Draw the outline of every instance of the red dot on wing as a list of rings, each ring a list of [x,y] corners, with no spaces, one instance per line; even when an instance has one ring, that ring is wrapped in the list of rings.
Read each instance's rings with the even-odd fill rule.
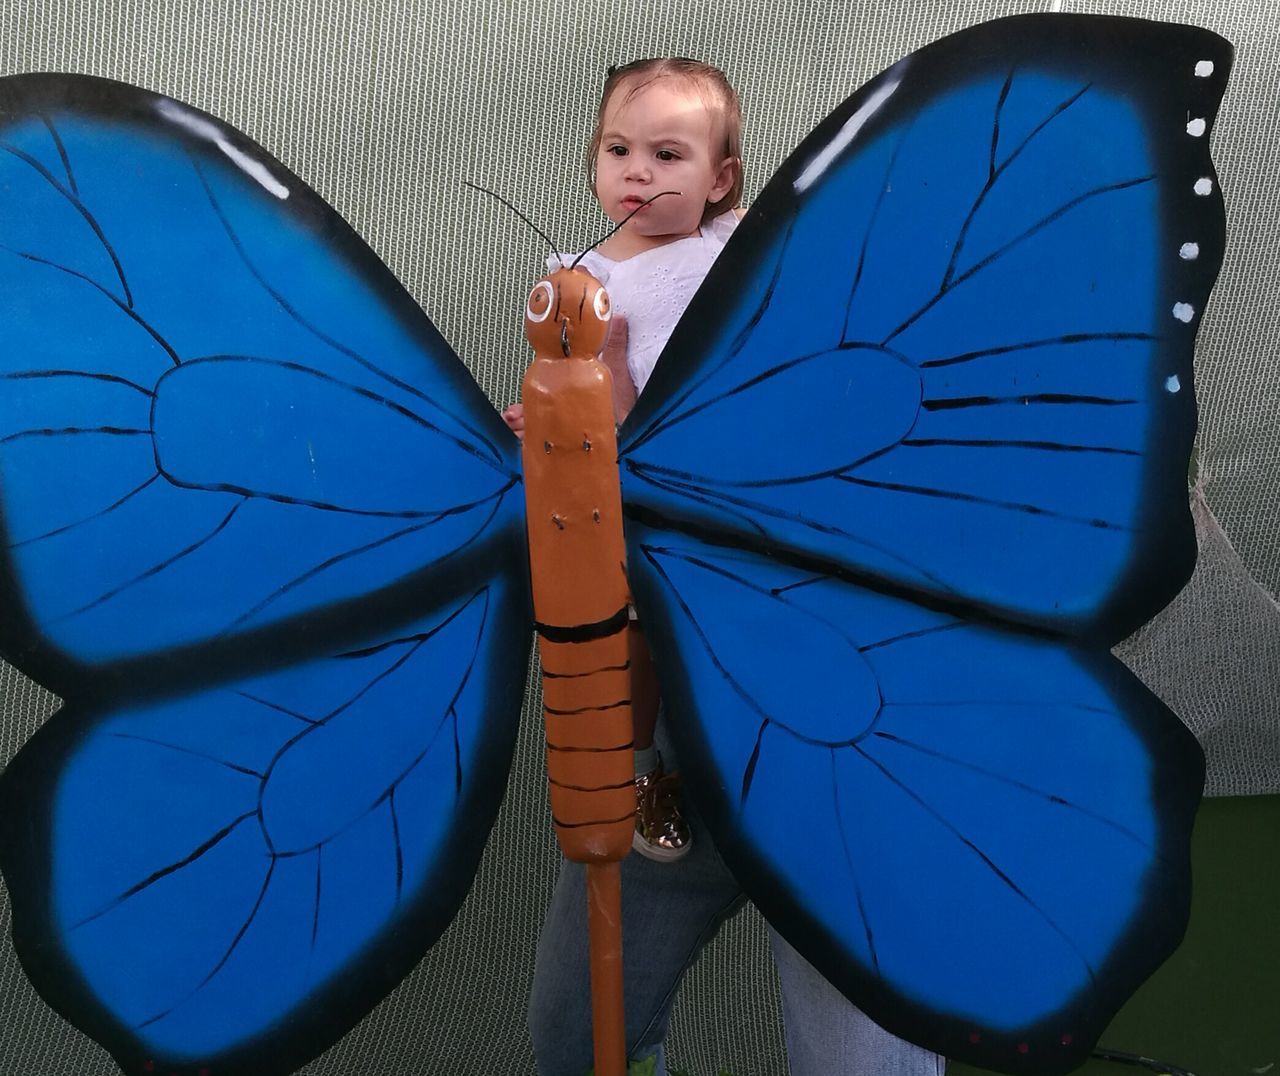
[[[1064,1046],[1070,1045],[1073,1041],[1073,1035],[1068,1032],[1061,1035],[1061,1044]]]
[[[970,1032],[968,1037],[970,1042],[975,1044],[981,1041],[981,1034],[976,1030]]]
[[[1022,1054],[1027,1054],[1029,1051],[1029,1044],[1025,1042],[1022,1042],[1017,1045],[1017,1051]]]

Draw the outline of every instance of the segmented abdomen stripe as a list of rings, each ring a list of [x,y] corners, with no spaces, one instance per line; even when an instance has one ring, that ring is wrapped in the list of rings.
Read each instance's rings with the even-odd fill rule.
[[[549,642],[558,643],[580,643],[613,636],[626,629],[629,621],[628,607],[624,605],[613,615],[600,621],[567,626],[553,625],[537,622],[535,628],[539,636]]]

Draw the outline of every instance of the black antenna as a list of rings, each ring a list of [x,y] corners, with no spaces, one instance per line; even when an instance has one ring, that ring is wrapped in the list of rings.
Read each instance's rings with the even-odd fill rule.
[[[630,213],[626,217],[607,233],[576,257],[569,267],[571,269],[575,268],[585,255],[603,243],[619,230],[636,214],[661,197],[669,194],[678,196],[681,192],[668,190],[658,193],[643,203]]]
[[[503,197],[492,191],[463,179],[464,185],[474,190],[490,196],[506,207],[512,212],[538,235],[552,252],[563,269],[564,264],[563,259],[555,243],[514,205]]]

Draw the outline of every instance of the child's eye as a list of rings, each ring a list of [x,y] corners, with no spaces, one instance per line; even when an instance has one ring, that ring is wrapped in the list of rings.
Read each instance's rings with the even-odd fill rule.
[[[627,151],[626,147],[619,145],[612,145],[607,148],[606,152],[611,155],[618,157],[625,157],[628,151]]]
[[[664,149],[657,152],[658,159],[664,161],[673,161],[679,159],[677,154],[673,151]]]

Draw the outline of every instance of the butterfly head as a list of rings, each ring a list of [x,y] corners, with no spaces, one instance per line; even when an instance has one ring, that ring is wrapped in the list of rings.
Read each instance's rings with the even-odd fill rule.
[[[539,358],[596,358],[603,347],[611,314],[610,301],[603,284],[582,268],[560,268],[539,280],[530,291],[525,313],[525,332]]]

